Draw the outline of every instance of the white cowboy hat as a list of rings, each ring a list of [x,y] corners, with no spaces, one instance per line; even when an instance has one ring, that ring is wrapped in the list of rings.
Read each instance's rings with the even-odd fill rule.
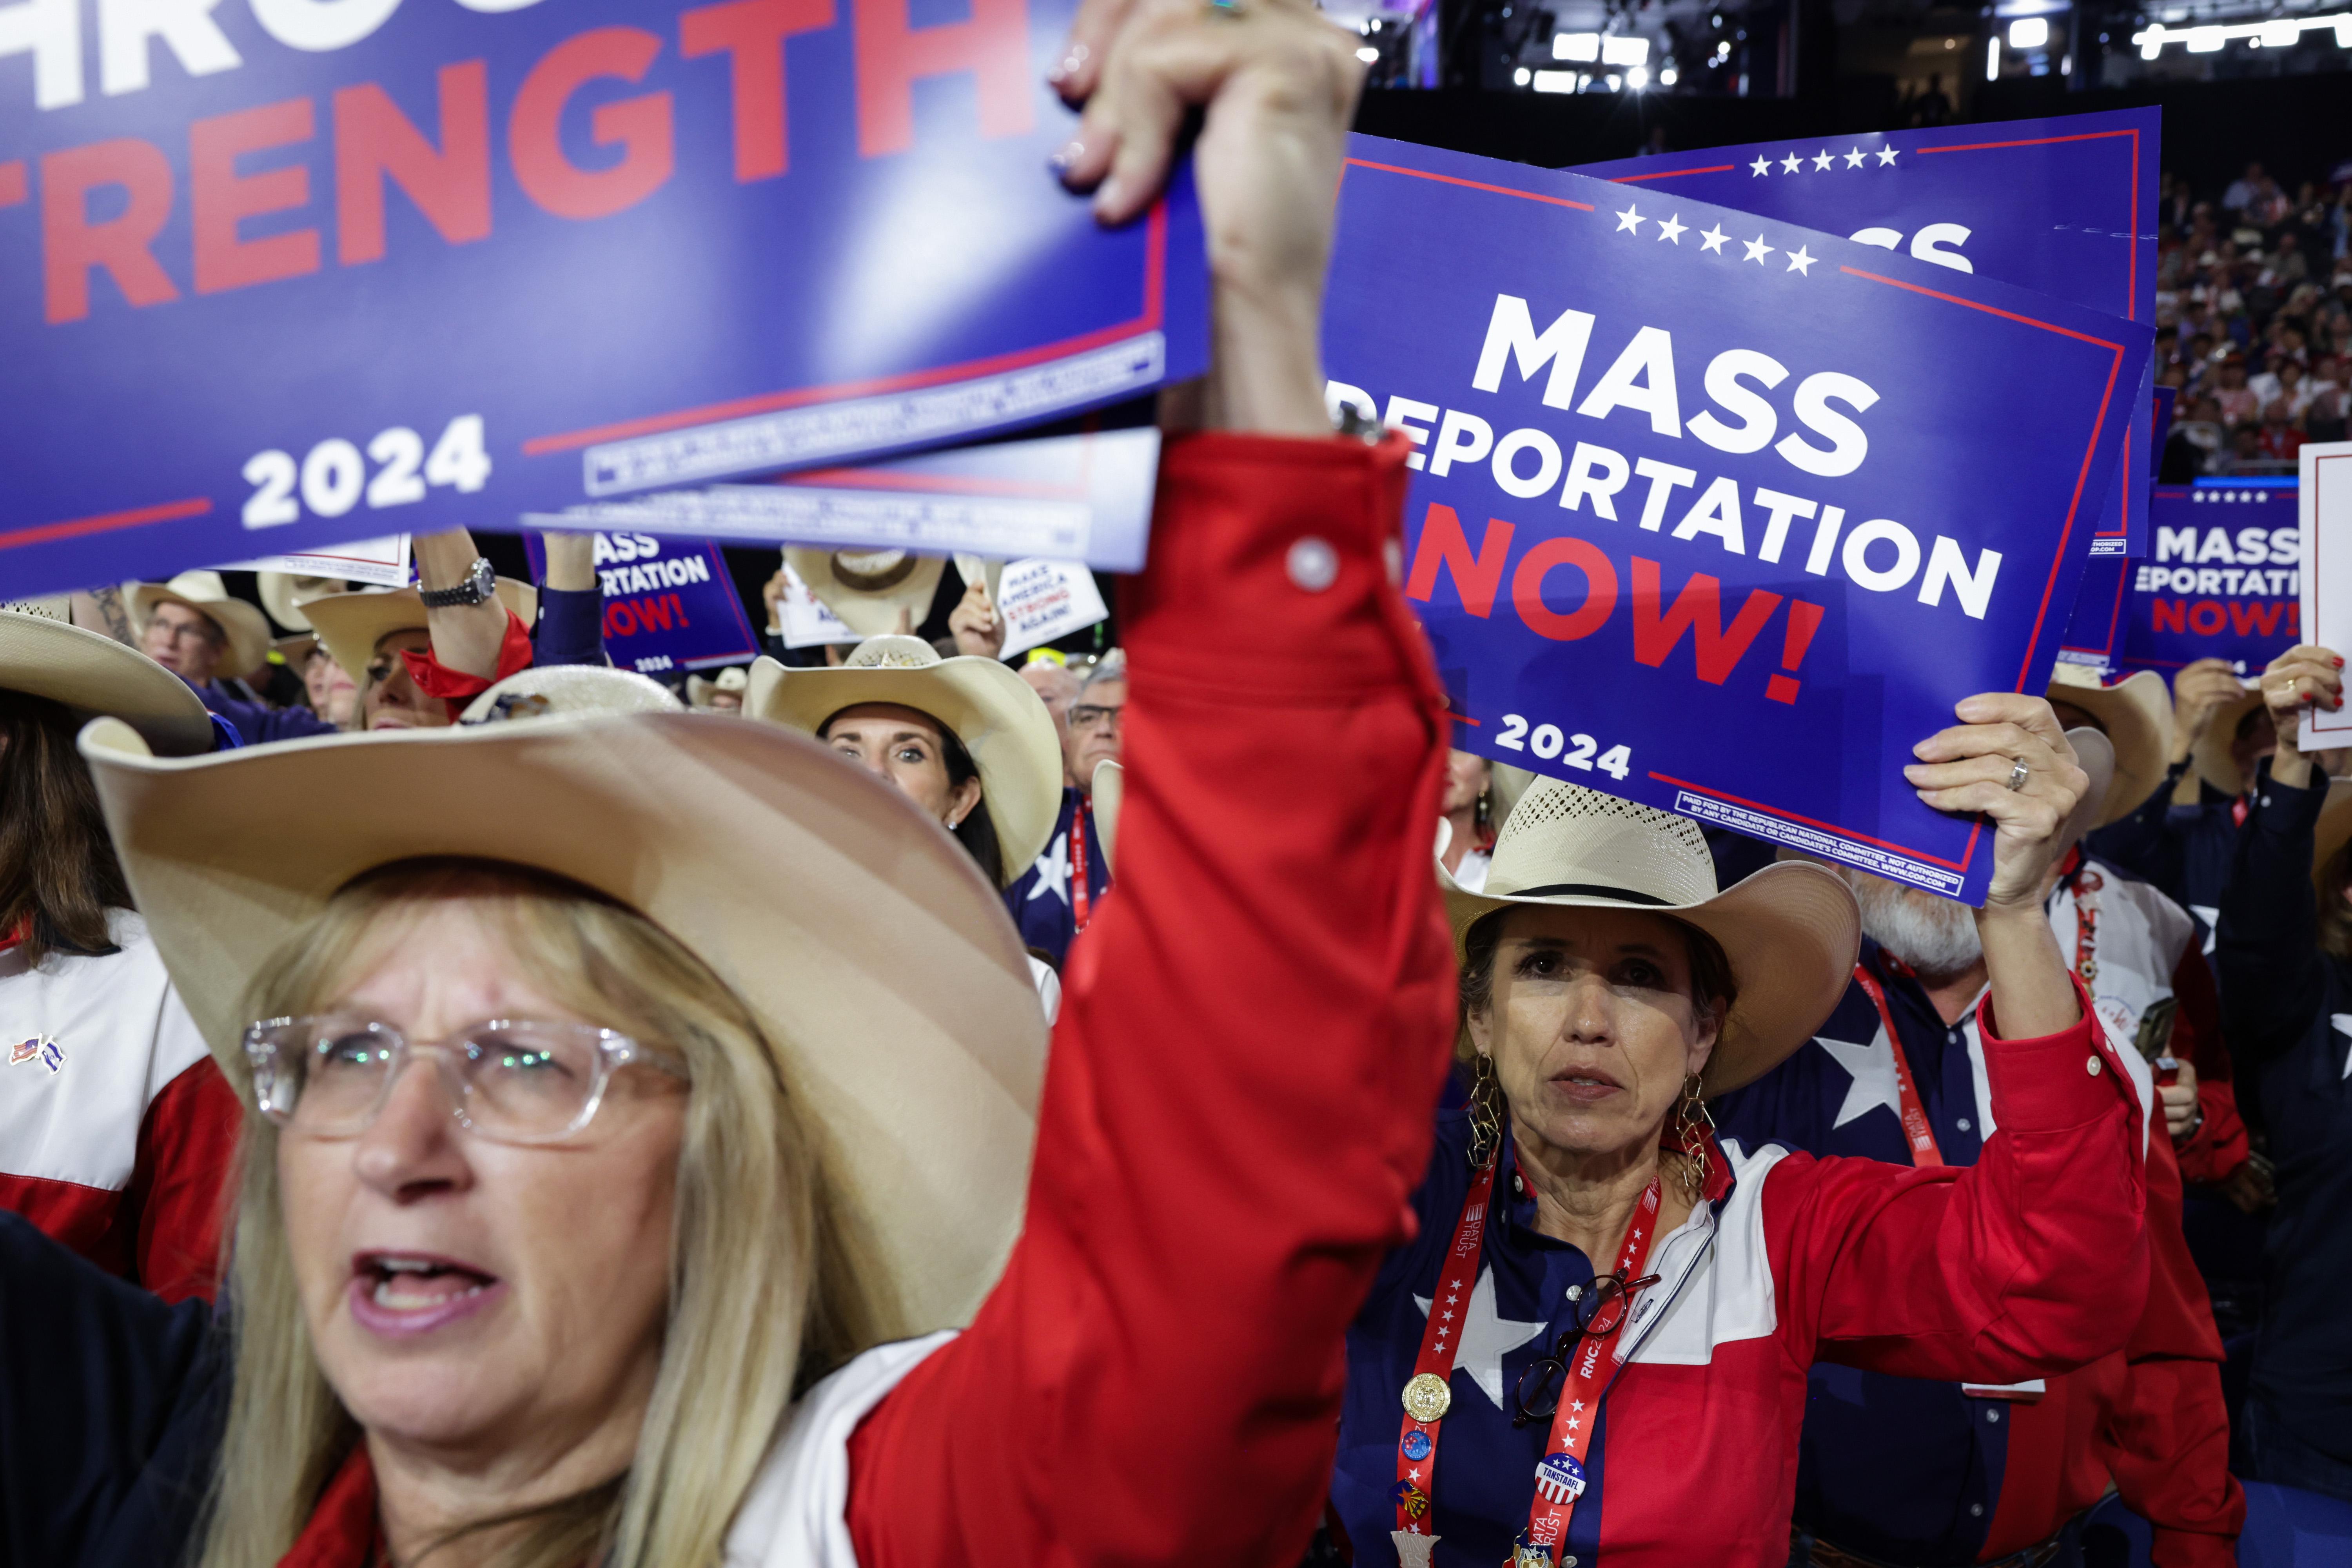
[[[1689,819],[1544,776],[1536,780],[1505,822],[1493,848],[1483,892],[1468,892],[1439,868],[1460,962],[1471,925],[1494,911],[1527,904],[1625,910],[1670,917],[1705,931],[1720,944],[1730,964],[1738,993],[1701,1078],[1710,1097],[1754,1081],[1803,1045],[1837,1005],[1850,980],[1862,933],[1858,907],[1847,882],[1824,866],[1789,861],[1763,868],[1727,890],[1717,890],[1713,859],[1698,826]]]
[[[2162,677],[2150,670],[2141,670],[2111,686],[2103,684],[2095,670],[2062,661],[2055,666],[2045,695],[2053,702],[2067,702],[2096,720],[2114,747],[2116,768],[2094,826],[2103,826],[2132,813],[2163,784],[2171,740],[2172,713],[2169,691]]]
[[[682,712],[686,706],[664,685],[641,674],[602,666],[557,665],[525,668],[488,687],[471,700],[457,722],[471,726],[515,720],[645,712]]]
[[[223,632],[226,643],[217,673],[225,679],[240,679],[259,669],[266,663],[273,637],[268,621],[259,609],[229,593],[220,574],[215,571],[183,572],[164,584],[141,583],[131,586],[127,605],[134,631],[142,636],[154,607],[161,603],[177,603],[205,616]]]
[[[128,728],[100,721],[80,737],[128,879],[169,973],[232,1085],[248,1090],[242,997],[256,973],[311,922],[335,890],[371,869],[421,857],[478,858],[556,873],[621,901],[676,938],[747,1003],[826,1132],[853,1226],[874,1243],[917,1332],[966,1322],[999,1270],[1020,1226],[1047,1038],[1024,948],[994,888],[898,791],[782,729],[671,711],[318,737],[179,762],[150,758]]]
[[[215,739],[209,713],[185,681],[142,652],[104,635],[71,626],[65,600],[19,601],[0,608],[0,689],[53,700],[66,707],[79,723],[107,714],[128,722],[154,752],[170,755],[201,753],[211,750]]]
[[[755,663],[748,685],[745,713],[814,735],[836,712],[859,704],[889,702],[928,714],[955,735],[976,765],[1008,882],[1028,870],[1051,837],[1062,803],[1064,759],[1051,715],[1034,691],[1008,667],[994,659],[971,657],[942,658],[929,644],[908,636],[868,637],[837,668],[789,668],[765,656]]]
[[[303,606],[331,656],[355,681],[362,680],[381,640],[397,631],[426,629],[429,621],[417,587],[397,589],[367,589],[320,596]],[[498,599],[529,626],[535,622],[537,592],[529,584],[500,577],[495,585]]]
[[[788,545],[782,555],[814,597],[863,638],[898,632],[899,611],[906,610],[910,627],[919,627],[928,615],[947,564],[946,557],[917,554],[901,550],[845,551]]]
[[[274,572],[257,573],[257,593],[270,617],[286,629],[298,633],[311,630],[311,623],[300,607],[311,600],[349,590],[349,583],[341,578]]]
[[[687,682],[687,700],[694,708],[709,708],[712,695],[720,692],[747,693],[750,685],[748,669],[740,666],[730,666],[719,670],[715,676],[708,678],[698,674],[689,676]]]
[[[1088,803],[1107,867],[1115,873],[1116,837],[1123,802],[1123,765],[1116,760],[1106,760],[1097,763],[1094,772]]]
[[[2226,795],[2234,797],[2246,792],[2252,784],[2231,757],[2237,728],[2247,712],[2264,706],[2258,682],[2246,688],[2241,696],[2217,708],[2202,732],[2192,744],[2192,777],[2199,775]],[[2186,804],[2194,804],[2197,797],[2193,794]]]

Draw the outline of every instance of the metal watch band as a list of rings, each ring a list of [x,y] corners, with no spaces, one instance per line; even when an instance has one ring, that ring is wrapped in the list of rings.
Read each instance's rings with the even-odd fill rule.
[[[449,588],[419,591],[422,602],[428,610],[480,605],[491,597],[495,584],[495,572],[487,557],[478,557],[464,582]]]

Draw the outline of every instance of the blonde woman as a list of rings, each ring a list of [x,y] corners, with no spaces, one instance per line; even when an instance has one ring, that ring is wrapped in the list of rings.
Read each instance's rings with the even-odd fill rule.
[[[0,1509],[22,1561],[156,1564],[194,1553],[205,1568],[403,1564],[634,1568],[1296,1560],[1321,1506],[1339,1407],[1340,1337],[1423,1168],[1450,1024],[1450,976],[1426,859],[1442,764],[1443,695],[1383,560],[1399,532],[1403,450],[1328,434],[1312,339],[1331,206],[1357,79],[1351,39],[1293,0],[1260,0],[1234,17],[1170,8],[1080,38],[1062,79],[1082,96],[1109,63],[1066,168],[1124,220],[1157,189],[1185,103],[1209,103],[1197,160],[1219,293],[1206,434],[1179,435],[1163,460],[1152,564],[1127,605],[1136,668],[1120,898],[1076,954],[1051,1064],[1016,935],[972,859],[902,792],[785,729],[669,713],[343,736],[174,764],[100,727],[84,736],[130,875],[214,1047],[249,1097],[228,1333],[139,1304],[20,1229],[0,1223]],[[1252,763],[1305,722],[1325,734],[1271,818]],[[1339,561],[1336,579],[1293,583],[1283,563],[1309,536]],[[1254,699],[1268,657],[1291,672],[1276,701]]]

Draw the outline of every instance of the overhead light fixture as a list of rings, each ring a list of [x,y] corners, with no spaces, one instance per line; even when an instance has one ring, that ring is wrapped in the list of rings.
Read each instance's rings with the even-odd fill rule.
[[[1678,81],[1678,72],[1675,67],[1670,64],[1662,68],[1658,79],[1661,85],[1667,88],[1675,87]]]
[[[1524,88],[1529,86],[1533,74],[1528,68],[1521,67],[1515,69],[1513,80],[1516,86]]]
[[[2219,53],[2230,40],[2245,40],[2251,47],[2293,47],[2305,29],[2333,30],[2338,47],[2352,50],[2352,11],[2297,18],[2273,18],[2259,22],[2224,25],[2204,24],[2181,28],[2157,22],[2130,36],[2144,59],[2156,60],[2167,44],[2180,43],[2191,54]]]
[[[1571,71],[1538,70],[1533,73],[1532,86],[1537,92],[1574,94],[1578,89],[1579,74]]]
[[[2011,23],[2008,31],[2008,45],[2012,50],[2024,51],[2041,49],[2048,44],[2050,34],[2049,23],[2044,16],[2020,17]]]
[[[1988,40],[1988,51],[1986,71],[1986,80],[1997,81],[2000,74],[2000,38],[1997,34]]]
[[[1621,76],[1617,73],[1609,73],[1605,78],[1607,89],[1612,92],[1620,91],[1622,86]]]
[[[1599,61],[1602,40],[1598,33],[1561,33],[1553,35],[1552,50],[1554,59],[1587,63]]]
[[[1360,47],[1356,52],[1356,58],[1365,63],[1376,63],[1381,57],[1378,48],[1367,46]]]
[[[1651,42],[1644,37],[1604,37],[1601,41],[1601,59],[1603,64],[1622,67],[1646,66]]]
[[[2263,22],[2258,36],[2260,42],[2267,47],[2293,47],[2298,40],[2300,28],[2296,21],[2274,19]]]
[[[1649,72],[1645,67],[1637,65],[1628,68],[1624,76],[1626,86],[1635,91],[1643,90],[1647,87],[1649,80]]]

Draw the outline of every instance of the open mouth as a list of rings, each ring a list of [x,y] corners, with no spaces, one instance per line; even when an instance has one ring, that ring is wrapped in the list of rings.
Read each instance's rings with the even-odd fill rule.
[[[436,1255],[404,1252],[368,1252],[356,1256],[349,1298],[353,1316],[362,1325],[381,1334],[404,1335],[426,1332],[468,1315],[489,1304],[506,1288],[498,1277],[450,1258]]]

